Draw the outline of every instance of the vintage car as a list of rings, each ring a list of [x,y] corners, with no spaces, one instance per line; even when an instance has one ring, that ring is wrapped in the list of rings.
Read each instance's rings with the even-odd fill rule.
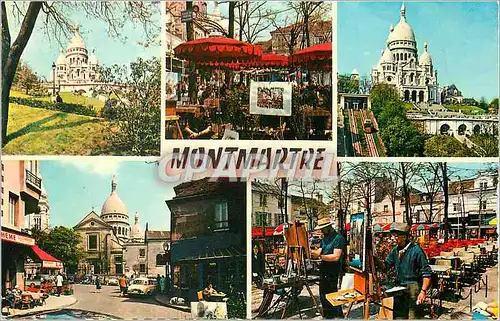
[[[156,281],[157,280],[144,277],[140,277],[133,280],[127,291],[128,295],[152,295],[156,288]]]
[[[115,277],[110,277],[108,280],[107,285],[112,286],[118,286],[119,284],[119,280]]]

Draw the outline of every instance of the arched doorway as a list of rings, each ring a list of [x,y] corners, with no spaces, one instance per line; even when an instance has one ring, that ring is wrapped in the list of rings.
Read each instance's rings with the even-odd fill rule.
[[[410,83],[411,84],[413,84],[414,80],[414,76],[413,73],[410,73],[409,77]]]
[[[425,92],[421,91],[419,93],[419,102],[423,102],[424,100],[424,93]]]
[[[448,132],[450,128],[451,127],[447,124],[443,124],[442,126],[441,124],[440,130],[440,134],[448,134]]]
[[[404,95],[404,99],[405,101],[409,101],[410,97],[410,93],[409,90],[405,90]]]
[[[464,135],[467,128],[465,124],[461,124],[458,128],[458,134],[460,135]]]
[[[476,136],[477,135],[481,133],[481,128],[479,124],[476,124],[473,128],[473,132]]]
[[[412,102],[416,102],[417,100],[417,93],[414,89],[412,92],[412,99],[411,97]]]

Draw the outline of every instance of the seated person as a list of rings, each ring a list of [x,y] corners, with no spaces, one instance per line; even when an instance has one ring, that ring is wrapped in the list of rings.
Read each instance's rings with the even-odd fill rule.
[[[207,286],[203,291],[203,296],[207,298],[208,299],[213,295],[218,293],[214,288],[211,282],[209,282]]]
[[[10,307],[14,307],[18,297],[17,292],[16,294],[15,290],[9,288],[9,289],[6,290],[6,295],[4,299],[8,301],[10,306]]]

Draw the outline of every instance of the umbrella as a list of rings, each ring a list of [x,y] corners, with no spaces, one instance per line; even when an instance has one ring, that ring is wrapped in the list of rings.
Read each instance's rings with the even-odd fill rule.
[[[289,57],[289,64],[295,66],[302,67],[306,67],[310,69],[323,68],[331,68],[332,62],[332,43],[328,42],[315,45],[309,47],[298,51]]]
[[[488,223],[488,225],[494,225],[494,226],[498,225],[498,221],[497,217],[493,217]]]
[[[286,56],[281,55],[277,54],[268,53],[266,54],[262,54],[261,58],[259,61],[258,59],[240,63],[241,66],[248,67],[287,67],[288,65],[288,57]]]
[[[412,231],[421,230],[427,230],[431,227],[429,225],[425,224],[415,224],[413,225],[412,225],[411,229]]]
[[[257,46],[231,38],[213,37],[215,38],[203,38],[185,42],[174,48],[175,56],[181,59],[205,62],[236,62],[261,58],[262,52],[261,48]]]
[[[383,230],[383,224],[379,223],[375,224],[373,226],[373,232],[382,232]]]

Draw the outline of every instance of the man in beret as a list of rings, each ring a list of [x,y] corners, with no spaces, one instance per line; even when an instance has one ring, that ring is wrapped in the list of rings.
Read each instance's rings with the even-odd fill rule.
[[[432,270],[422,249],[413,242],[409,240],[409,226],[404,223],[398,223],[394,222],[391,227],[391,233],[396,245],[390,252],[385,261],[387,270],[394,266],[396,273],[396,285],[406,287],[406,291],[402,294],[394,297],[394,312],[393,310],[394,319],[422,319],[421,311],[421,304],[423,304],[426,298],[426,294],[430,287]]]
[[[319,286],[320,298],[323,310],[323,315],[324,319],[343,318],[342,306],[333,307],[326,299],[326,294],[336,292],[338,291],[338,284],[339,276],[341,273],[344,256],[343,252],[345,244],[345,240],[341,234],[337,233],[333,227],[333,223],[330,218],[323,218],[318,220],[315,230],[321,230],[323,237],[321,241],[320,248],[312,251],[312,257],[321,260],[320,269],[320,281]]]

